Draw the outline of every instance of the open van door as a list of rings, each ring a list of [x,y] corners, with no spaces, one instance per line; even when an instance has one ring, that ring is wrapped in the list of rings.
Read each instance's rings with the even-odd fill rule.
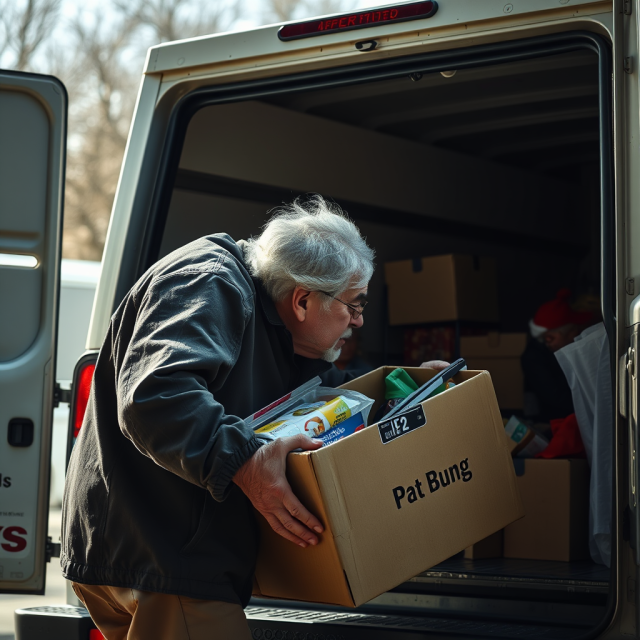
[[[51,434],[55,379],[55,348],[61,244],[63,183],[66,147],[67,94],[63,85],[54,77],[0,71],[0,593],[44,593],[47,544]]]

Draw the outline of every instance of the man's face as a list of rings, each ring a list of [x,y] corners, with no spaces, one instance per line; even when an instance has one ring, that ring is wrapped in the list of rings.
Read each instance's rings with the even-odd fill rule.
[[[366,303],[367,287],[355,289],[350,289],[336,296],[340,300],[332,299],[319,292],[311,292],[307,301],[305,321],[297,326],[292,332],[295,353],[311,358],[320,358],[333,363],[339,357],[342,347],[354,328],[360,328],[363,324],[363,316],[354,319],[350,308],[343,303],[347,303],[357,308],[360,303]],[[331,302],[329,308],[324,309],[328,298]]]
[[[558,329],[548,330],[543,334],[542,338],[546,346],[553,352],[555,352],[574,341],[575,337],[580,333],[580,328],[575,325],[567,325]]]
[[[349,364],[356,356],[358,345],[358,333],[354,332],[346,341],[341,350],[340,356],[336,361],[337,366],[341,367],[341,368]]]

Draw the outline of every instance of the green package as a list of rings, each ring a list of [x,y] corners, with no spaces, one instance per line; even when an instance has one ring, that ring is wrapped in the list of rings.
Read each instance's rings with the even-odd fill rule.
[[[404,369],[398,368],[392,371],[385,379],[385,385],[386,389],[385,396],[385,400],[398,399],[403,399],[407,397],[413,392],[417,390],[418,386]]]

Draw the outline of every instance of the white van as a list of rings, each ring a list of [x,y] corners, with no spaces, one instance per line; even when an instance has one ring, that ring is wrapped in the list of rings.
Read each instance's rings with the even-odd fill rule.
[[[85,350],[85,343],[90,321],[92,308],[101,268],[100,262],[80,260],[62,259],[61,264],[60,297],[59,302],[57,347],[56,380],[64,390],[71,387],[74,368],[76,363]],[[68,403],[60,403],[53,411],[53,423],[51,445],[50,500],[51,507],[60,507],[62,503],[64,480],[67,458],[69,411]]]
[[[225,231],[238,240],[258,231],[271,207],[311,191],[334,199],[349,212],[377,251],[378,262],[450,252],[492,256],[497,259],[502,331],[522,330],[532,313],[531,301],[553,296],[557,273],[584,279],[600,287],[604,322],[611,346],[615,413],[615,446],[611,569],[594,564],[548,563],[519,567],[497,560],[482,566],[463,561],[431,569],[355,611],[307,603],[254,600],[246,611],[254,638],[375,639],[444,637],[619,638],[640,636],[637,380],[635,365],[640,308],[640,135],[638,33],[640,2],[634,0],[441,0],[406,3],[343,15],[165,44],[149,51],[117,192],[84,356],[76,366],[71,413],[72,428],[80,422],[93,364],[113,310],[138,277],[158,258],[200,235]],[[64,87],[53,78],[8,72],[0,74],[0,266],[0,413],[8,435],[0,437],[0,473],[13,479],[10,488],[0,487],[0,591],[42,593],[45,563],[53,548],[46,541],[47,494],[54,377],[66,99]],[[362,346],[371,361],[398,359],[398,336],[386,327],[383,278],[379,269],[372,281]],[[88,638],[91,625],[80,607],[17,613],[17,638],[25,639],[46,628],[49,637]]]

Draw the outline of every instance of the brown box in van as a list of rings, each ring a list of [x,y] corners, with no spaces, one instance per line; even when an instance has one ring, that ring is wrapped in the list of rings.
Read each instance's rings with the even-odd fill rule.
[[[523,405],[523,375],[520,358],[525,349],[527,341],[527,333],[502,333],[492,332],[485,336],[460,337],[460,354],[466,361],[469,369],[488,370],[491,375],[499,405],[501,409],[521,409]]]
[[[405,260],[385,263],[385,278],[388,289],[389,325],[396,325],[451,321],[497,322],[499,318],[496,279],[496,264],[493,258],[457,255],[443,255],[422,258],[418,260]]]
[[[514,470],[489,373],[465,370],[456,376],[457,386],[427,401],[394,423],[380,422],[318,451],[289,454],[287,464],[287,476],[296,495],[326,526],[319,545],[303,549],[275,534],[260,516],[262,535],[256,574],[257,595],[356,607],[448,558],[521,517],[523,513],[516,485]],[[383,367],[344,385],[375,399],[372,416],[384,398],[384,379],[393,368]],[[430,369],[410,368],[406,369],[419,385],[435,375]]]
[[[588,538],[589,468],[586,460],[570,459],[514,459],[518,484],[525,512],[525,517],[507,526],[504,533],[504,557],[556,561],[572,561],[589,558]]]
[[[501,558],[503,555],[503,539],[504,531],[500,530],[465,549],[464,554],[465,559],[478,559]]]

